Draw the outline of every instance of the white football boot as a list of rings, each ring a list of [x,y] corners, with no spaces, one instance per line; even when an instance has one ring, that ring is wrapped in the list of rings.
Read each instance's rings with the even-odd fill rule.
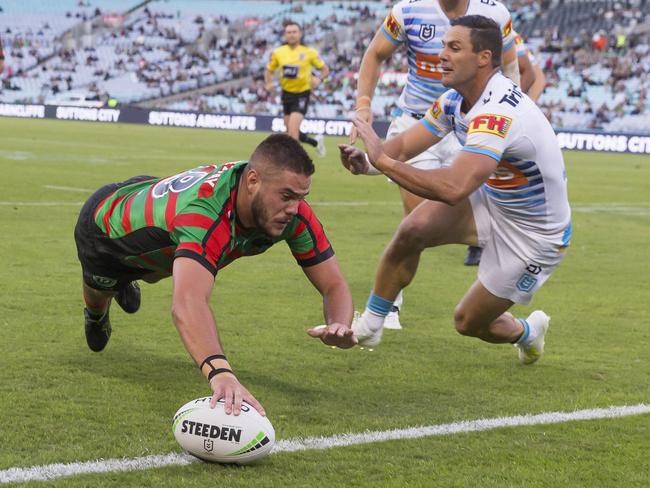
[[[383,330],[383,327],[375,331],[371,329],[363,316],[355,311],[354,318],[351,327],[355,336],[358,340],[358,345],[365,347],[375,347],[380,343]]]
[[[314,138],[317,142],[316,150],[318,155],[320,158],[324,158],[326,155],[326,149],[324,141],[324,136],[320,134],[318,134],[314,136]]]
[[[397,306],[393,306],[384,321],[384,325],[383,326],[385,329],[400,330],[403,328],[400,322],[400,310]]]
[[[543,311],[538,310],[531,313],[526,320],[528,322],[532,339],[520,344],[514,344],[518,351],[518,355],[520,363],[527,365],[533,364],[543,355],[545,342],[545,335],[549,326],[550,317],[546,315]]]

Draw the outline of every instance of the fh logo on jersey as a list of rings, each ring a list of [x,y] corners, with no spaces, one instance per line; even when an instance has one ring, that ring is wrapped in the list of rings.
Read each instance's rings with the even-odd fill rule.
[[[399,23],[395,18],[392,13],[387,16],[385,24],[386,28],[393,37],[398,37],[400,33],[400,25]]]
[[[471,121],[468,132],[468,135],[474,133],[488,133],[505,139],[505,137],[512,123],[512,119],[502,115],[488,114],[484,114],[476,117]]]
[[[429,24],[421,24],[420,27],[419,34],[419,38],[424,41],[427,42],[431,40],[435,37],[435,25]]]

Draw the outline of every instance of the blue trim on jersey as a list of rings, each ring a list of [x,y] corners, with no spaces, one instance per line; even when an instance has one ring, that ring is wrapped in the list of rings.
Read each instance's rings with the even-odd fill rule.
[[[446,134],[444,132],[427,120],[427,119],[424,118],[419,121],[428,129],[428,130],[436,136],[438,137],[442,137]]]
[[[488,156],[494,159],[498,162],[501,160],[501,155],[494,152],[486,149],[473,146],[464,146],[461,150],[463,151],[480,154]]]
[[[545,190],[543,186],[537,189],[526,192],[519,191],[520,187],[516,187],[510,190],[497,190],[489,184],[486,188],[486,192],[492,196],[498,199],[503,200],[518,200],[529,199],[532,197],[544,194]]]
[[[510,49],[514,43],[514,39],[511,39],[508,43],[503,45],[502,50],[502,52],[504,52],[508,51],[509,47]]]
[[[572,222],[569,222],[569,225],[566,227],[562,237],[562,246],[568,246],[570,243],[572,236]]]
[[[397,45],[401,45],[402,43],[401,41],[397,40],[390,34],[388,32],[382,24],[381,30],[382,28],[382,32],[387,39],[393,43]]]
[[[533,161],[525,160],[521,160],[514,158],[507,158],[506,161],[512,164],[518,169],[522,171],[527,170],[531,168],[536,166],[536,163]]]
[[[437,14],[437,11],[433,8],[424,6],[407,6],[402,9],[402,12],[404,15],[412,13],[415,14]]]

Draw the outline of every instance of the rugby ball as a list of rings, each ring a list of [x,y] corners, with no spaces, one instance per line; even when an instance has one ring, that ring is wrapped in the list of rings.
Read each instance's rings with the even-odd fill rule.
[[[269,454],[275,442],[275,431],[269,420],[260,414],[248,403],[242,402],[240,415],[226,414],[223,400],[219,400],[213,410],[209,405],[211,397],[208,396],[192,400],[181,407],[173,417],[173,433],[180,446],[192,455],[205,461],[223,463],[247,464],[258,460]]]

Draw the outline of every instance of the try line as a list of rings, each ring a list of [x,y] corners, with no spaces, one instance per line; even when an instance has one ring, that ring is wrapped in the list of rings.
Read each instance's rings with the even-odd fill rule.
[[[357,434],[353,433],[324,437],[319,437],[278,440],[271,454],[310,450],[318,450],[384,441],[450,435],[460,433],[477,432],[509,427],[556,424],[574,421],[616,418],[650,413],[650,405],[639,404],[632,406],[614,406],[607,408],[586,409],[569,412],[554,412],[464,421],[437,425],[413,427],[383,431],[369,431]],[[199,461],[188,454],[178,453],[172,453],[164,455],[155,455],[136,458],[108,459],[85,462],[61,463],[23,468],[11,468],[0,471],[0,483],[10,483],[48,480],[85,474],[132,471],[191,464]]]

